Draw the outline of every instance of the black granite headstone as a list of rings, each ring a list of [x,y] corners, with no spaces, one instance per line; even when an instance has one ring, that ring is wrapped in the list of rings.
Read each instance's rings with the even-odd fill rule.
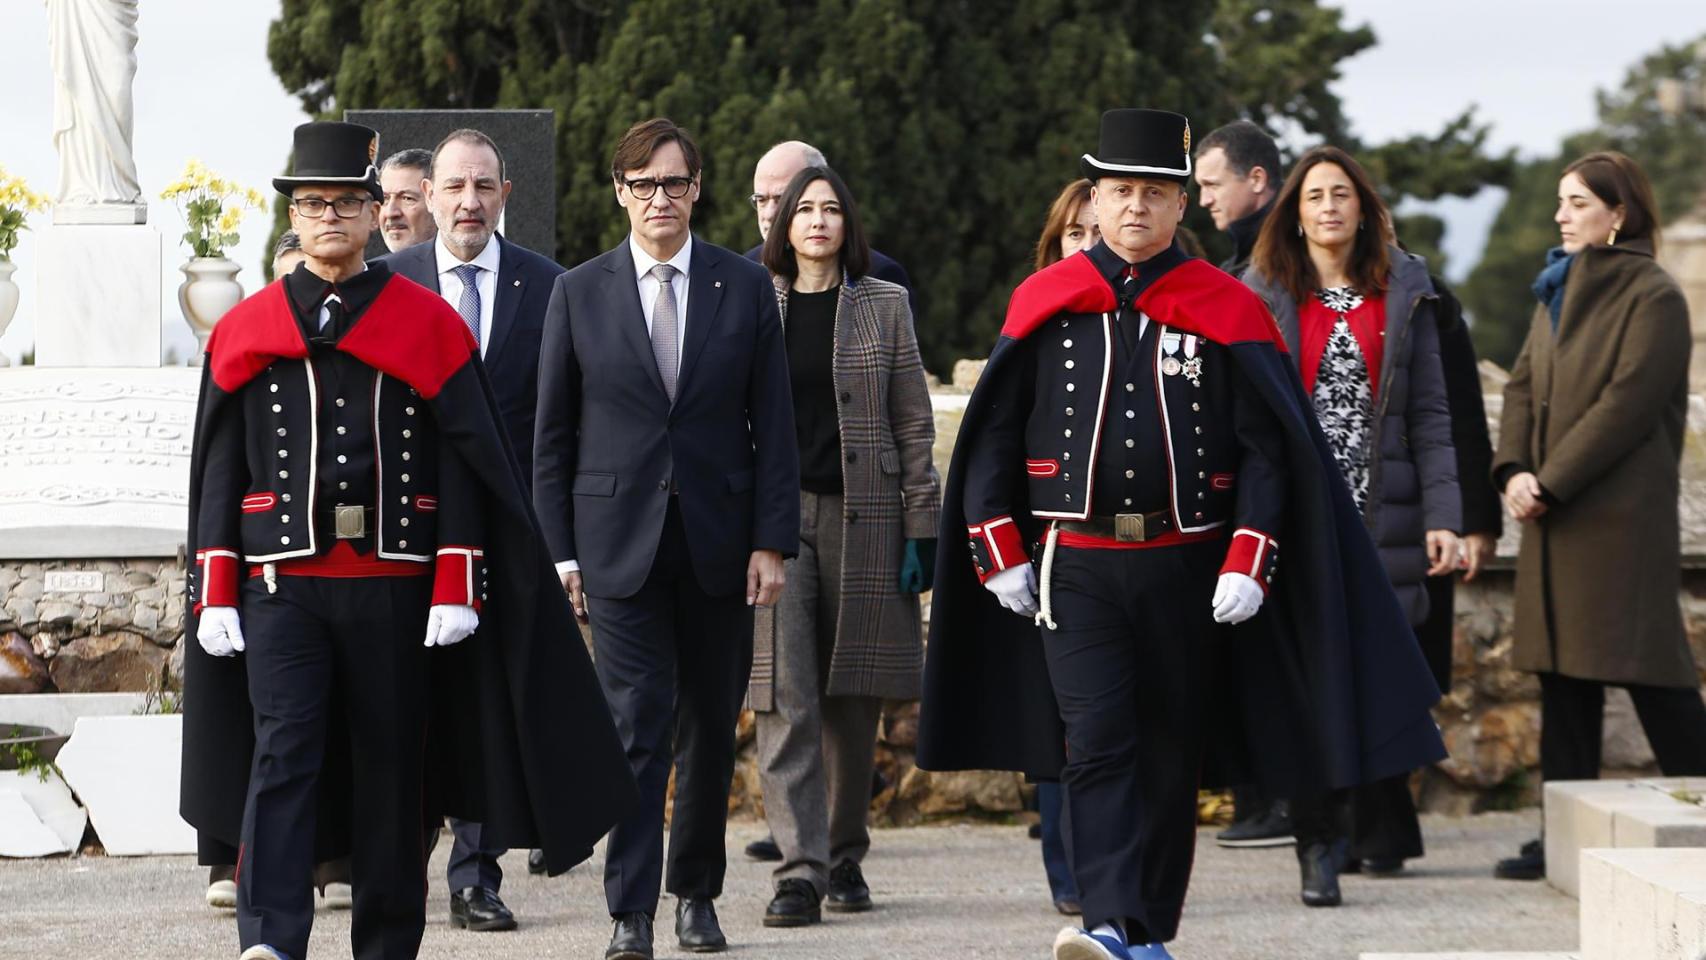
[[[554,259],[556,255],[556,223],[557,191],[553,110],[347,110],[343,119],[373,128],[380,134],[379,161],[401,150],[416,147],[431,151],[446,135],[460,128],[477,129],[493,139],[502,153],[508,179],[514,184],[503,218],[503,235],[509,240]],[[368,250],[369,257],[386,253],[381,234],[375,231]]]

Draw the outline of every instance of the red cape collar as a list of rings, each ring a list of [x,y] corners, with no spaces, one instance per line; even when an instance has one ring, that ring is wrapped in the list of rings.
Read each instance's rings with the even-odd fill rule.
[[[1166,272],[1139,295],[1136,303],[1143,312],[1165,325],[1227,345],[1242,342],[1271,342],[1282,352],[1286,349],[1273,318],[1261,300],[1243,284],[1203,260],[1190,259]],[[1001,335],[1022,340],[1049,319],[1061,313],[1094,314],[1113,310],[1117,304],[1113,291],[1092,260],[1081,252],[1049,266],[1027,278],[1013,293]]]
[[[410,385],[428,399],[435,397],[447,379],[468,362],[477,346],[467,326],[441,297],[400,275],[393,275],[367,310],[337,344],[336,349]],[[299,359],[308,356],[309,351],[280,279],[240,303],[218,322],[208,344],[210,375],[220,389],[232,394],[278,359]]]

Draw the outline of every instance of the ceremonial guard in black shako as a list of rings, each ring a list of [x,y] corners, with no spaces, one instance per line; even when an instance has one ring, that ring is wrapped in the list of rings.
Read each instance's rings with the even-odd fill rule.
[[[353,956],[366,960],[414,958],[423,934],[426,879],[425,824],[447,813],[480,821],[501,847],[542,847],[553,873],[578,863],[636,796],[633,779],[540,534],[473,338],[460,316],[437,295],[362,258],[378,219],[377,134],[357,124],[316,121],[296,128],[293,176],[277,178],[308,260],[233,309],[213,330],[205,362],[192,458],[189,509],[191,643],[186,656],[182,814],[207,838],[237,846],[238,930],[244,960],[303,960],[313,917],[312,864],[347,850],[353,863]]]
[[[1071,823],[1067,839],[1085,925],[1059,932],[1055,960],[1169,958],[1193,863],[1198,782],[1219,775],[1346,786],[1423,765],[1445,754],[1429,711],[1439,694],[1317,426],[1269,313],[1240,283],[1174,245],[1191,170],[1189,121],[1174,112],[1123,108],[1103,115],[1099,152],[1083,157],[1103,241],[1030,277],[1012,296],[1006,323],[966,411],[946,487],[920,731],[919,766],[928,769],[1007,769],[1064,782]]]

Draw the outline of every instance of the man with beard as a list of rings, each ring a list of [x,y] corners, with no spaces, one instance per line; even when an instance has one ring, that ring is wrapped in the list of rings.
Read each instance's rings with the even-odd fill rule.
[[[296,129],[293,175],[276,178],[307,260],[226,314],[208,342],[192,449],[189,494],[188,631],[198,639],[186,649],[181,814],[204,835],[237,848],[238,929],[243,960],[299,960],[306,955],[313,914],[310,875],[315,857],[351,853],[353,881],[352,953],[363,960],[415,957],[424,928],[425,821],[446,813],[481,819],[496,843],[540,844],[554,873],[578,863],[636,796],[632,777],[566,604],[550,578],[549,562],[470,331],[444,301],[362,255],[378,219],[377,134],[357,124],[313,121]]]
[[[436,227],[436,239],[382,258],[397,273],[439,293],[460,314],[479,344],[509,441],[527,486],[531,489],[538,361],[542,327],[553,280],[565,270],[553,261],[504,239],[494,231],[512,188],[497,144],[479,130],[461,129],[450,133],[427,157],[424,206]],[[498,860],[506,850],[483,839],[480,823],[451,819],[454,842],[448,866],[451,924],[473,931],[511,930],[517,922],[498,894],[503,874]]]
[[[423,183],[429,176],[433,155],[424,149],[410,148],[393,154],[385,160],[380,169],[380,182],[382,190],[381,223],[382,238],[388,250],[393,253],[432,239],[438,230],[425,197]]]

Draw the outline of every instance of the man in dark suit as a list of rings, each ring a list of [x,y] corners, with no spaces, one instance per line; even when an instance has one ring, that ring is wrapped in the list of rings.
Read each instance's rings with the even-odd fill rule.
[[[382,258],[393,271],[442,295],[461,315],[479,343],[513,452],[525,478],[531,479],[538,362],[542,329],[552,281],[565,270],[552,260],[503,239],[494,232],[511,188],[500,151],[490,138],[477,130],[463,129],[449,134],[433,151],[425,180],[419,184],[437,227],[436,238]],[[517,922],[498,894],[503,874],[498,860],[506,850],[483,840],[481,824],[451,818],[454,841],[448,867],[451,924],[474,931],[513,930]]]
[[[682,948],[700,953],[727,948],[712,902],[723,889],[727,800],[735,754],[734,731],[752,660],[752,605],[772,605],[782,589],[784,556],[794,556],[799,542],[798,459],[785,348],[773,286],[763,268],[691,235],[689,222],[700,191],[700,153],[685,131],[661,117],[634,125],[618,143],[611,166],[615,196],[630,218],[631,233],[619,246],[560,277],[554,283],[542,342],[534,475],[535,506],[563,583],[578,616],[591,618],[597,671],[641,790],[641,801],[609,834],[604,885],[614,925],[608,960],[650,960],[660,877],[664,871],[663,808],[672,762],[677,776],[665,888],[677,897],[676,932]]]

